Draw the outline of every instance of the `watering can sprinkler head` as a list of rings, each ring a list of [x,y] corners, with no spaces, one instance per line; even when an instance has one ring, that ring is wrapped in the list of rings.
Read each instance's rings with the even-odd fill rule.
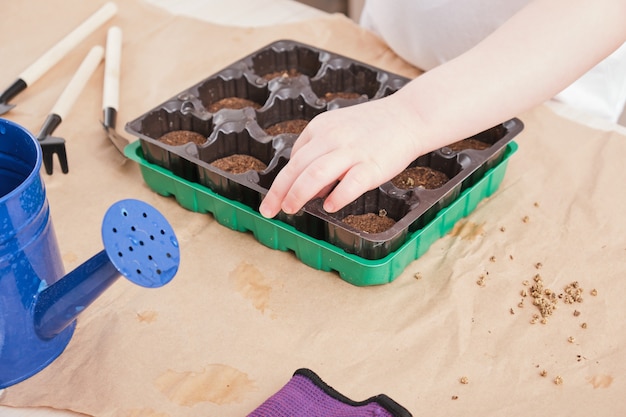
[[[169,283],[178,270],[180,256],[177,239],[167,220],[152,206],[137,200],[122,200],[111,206],[105,215],[102,226],[103,250],[50,286],[39,293],[35,307],[34,322],[37,335],[44,340],[52,339],[73,322],[80,313],[94,301],[99,295],[122,275],[135,284],[148,288],[157,288]]]

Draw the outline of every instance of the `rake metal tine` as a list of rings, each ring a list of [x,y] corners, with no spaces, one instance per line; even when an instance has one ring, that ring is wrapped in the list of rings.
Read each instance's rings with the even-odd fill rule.
[[[62,120],[60,116],[56,114],[50,114],[46,119],[37,137],[42,149],[44,166],[47,174],[50,175],[53,173],[53,155],[57,154],[63,173],[68,173],[69,170],[65,145],[65,140],[62,138],[52,136],[52,134],[61,122]]]
[[[43,153],[43,159],[45,168],[48,175],[53,174],[53,155],[57,154],[63,174],[67,174],[69,171],[67,156],[66,152],[65,141],[63,138],[55,137],[49,137],[41,142]]]

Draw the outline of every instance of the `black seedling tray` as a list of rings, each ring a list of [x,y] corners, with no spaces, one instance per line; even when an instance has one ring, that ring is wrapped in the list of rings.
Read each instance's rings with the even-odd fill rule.
[[[169,99],[127,124],[126,130],[139,138],[143,160],[163,168],[188,183],[200,184],[218,195],[245,205],[257,214],[259,205],[277,174],[286,164],[298,132],[271,134],[266,130],[277,123],[300,119],[304,124],[322,112],[381,98],[394,93],[411,80],[343,56],[290,40],[281,40],[268,45],[241,59]],[[281,212],[274,221],[284,222],[303,235],[325,242],[364,259],[375,260],[385,258],[401,247],[411,235],[428,225],[440,211],[474,188],[488,172],[498,167],[513,150],[509,144],[524,127],[519,119],[511,119],[463,142],[479,141],[486,149],[455,150],[451,147],[445,147],[418,158],[409,166],[430,168],[446,174],[448,180],[437,188],[429,189],[419,186],[400,188],[390,181],[366,193],[336,214],[323,211],[321,198],[312,200],[296,215],[287,215]],[[343,220],[348,215],[359,215],[373,213],[393,219],[395,224],[383,232],[367,233],[347,225]],[[264,164],[264,168],[236,174],[212,166],[213,161],[236,154],[252,156]],[[200,135],[198,143],[169,144],[160,139],[166,134],[181,131],[193,132]],[[244,99],[254,103],[239,109],[226,108],[211,111],[211,106],[224,99],[234,101]],[[491,194],[477,187],[478,200]]]

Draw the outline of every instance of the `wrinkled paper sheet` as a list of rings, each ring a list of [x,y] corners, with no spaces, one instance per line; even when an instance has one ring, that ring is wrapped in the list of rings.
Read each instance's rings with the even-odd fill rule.
[[[0,404],[18,407],[50,407],[100,417],[129,417],[244,416],[283,386],[297,368],[308,367],[349,398],[359,400],[384,392],[416,415],[526,416],[530,414],[581,416],[616,415],[626,410],[626,338],[624,299],[626,295],[625,137],[569,122],[542,106],[519,116],[526,123],[500,189],[413,263],[390,285],[361,288],[343,282],[336,273],[320,272],[304,265],[291,253],[272,250],[258,243],[251,234],[236,232],[218,224],[210,215],[186,211],[173,199],[157,195],[146,186],[135,162],[122,162],[101,127],[103,69],[101,65],[56,133],[66,139],[70,174],[44,175],[54,224],[67,272],[101,250],[100,227],[107,208],[119,199],[136,198],[152,204],[168,218],[179,238],[182,258],[179,273],[168,286],[150,291],[120,279],[81,316],[73,339],[61,357],[37,375],[4,391]],[[36,132],[91,45],[105,43],[107,27],[117,25],[125,32],[118,127],[236,60],[278,39],[292,39],[330,50],[409,77],[420,74],[344,16],[335,15],[303,23],[251,29],[220,26],[170,15],[138,1],[119,1],[119,14],[13,101],[18,106],[5,116]],[[0,80],[3,86],[104,2],[30,0],[4,3],[1,18]],[[546,324],[530,324],[538,310],[522,292],[538,273],[546,287],[557,293],[576,280],[584,290],[582,304],[560,304]]]

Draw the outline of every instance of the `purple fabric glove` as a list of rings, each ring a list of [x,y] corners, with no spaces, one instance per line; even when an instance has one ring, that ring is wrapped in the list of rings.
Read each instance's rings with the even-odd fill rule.
[[[344,396],[322,381],[312,370],[302,368],[296,371],[290,381],[280,390],[269,398],[247,417],[382,417],[412,417],[408,411],[386,395],[381,394],[360,402],[355,402]]]

